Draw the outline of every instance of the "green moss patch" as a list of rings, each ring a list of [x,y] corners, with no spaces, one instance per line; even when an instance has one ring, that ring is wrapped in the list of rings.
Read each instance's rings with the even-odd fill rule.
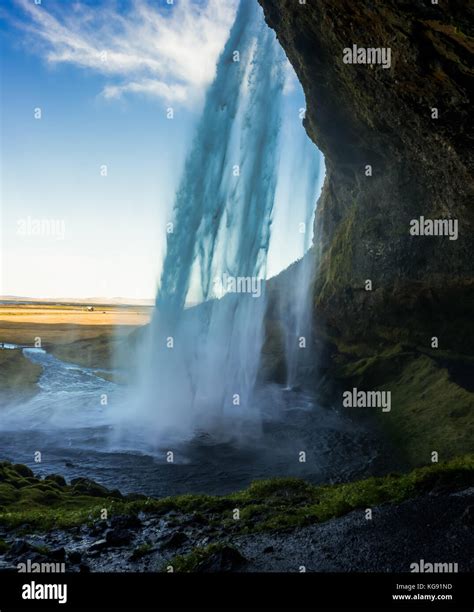
[[[103,508],[107,509],[108,516],[129,514],[136,515],[141,512],[162,516],[171,511],[177,513],[176,520],[199,517],[199,524],[214,525],[217,534],[222,527],[229,534],[237,534],[289,529],[327,520],[359,508],[371,507],[383,503],[396,503],[433,490],[454,490],[474,484],[474,455],[470,454],[444,463],[429,465],[401,475],[391,475],[343,484],[316,486],[295,478],[272,479],[254,482],[245,490],[225,496],[188,495],[157,499],[149,498],[136,500],[118,499],[107,489],[102,498],[80,495],[70,486],[53,488],[47,481],[38,480],[35,485],[15,486],[15,481],[23,478],[7,464],[0,464],[0,478],[4,478],[2,484],[8,486],[0,508],[0,524],[10,528],[21,527],[30,531],[43,531],[53,528],[67,528],[97,521]],[[237,520],[235,510],[240,511]]]
[[[195,547],[190,554],[175,556],[166,566],[172,566],[174,572],[196,572],[213,570],[214,571],[228,571],[234,569],[243,563],[244,559],[235,548],[225,543],[218,542],[204,547]]]
[[[4,540],[0,539],[0,554],[4,554],[8,551],[10,547],[9,546]]]
[[[321,283],[318,287],[319,300],[326,300],[337,288],[350,284],[352,271],[352,242],[351,237],[353,233],[357,210],[355,205],[353,204],[346,216],[341,222],[336,230],[326,255],[322,263],[320,275]]]
[[[37,384],[42,372],[41,366],[32,362],[24,356],[21,349],[4,349],[0,351],[0,395],[8,401],[11,398],[27,398],[33,396],[38,392],[38,388]]]
[[[133,560],[137,560],[141,559],[152,552],[153,552],[154,549],[152,544],[148,542],[147,542],[135,548],[131,556],[132,561]]]
[[[463,368],[469,364],[467,358],[440,351],[420,351],[399,344],[381,353],[357,359],[339,366],[337,375],[347,390],[353,385],[362,390],[380,389],[391,391],[391,411],[387,413],[377,411],[373,413],[378,422],[387,433],[393,443],[413,466],[425,464],[431,460],[431,454],[436,451],[441,461],[472,451],[474,435],[474,393],[461,385]]]

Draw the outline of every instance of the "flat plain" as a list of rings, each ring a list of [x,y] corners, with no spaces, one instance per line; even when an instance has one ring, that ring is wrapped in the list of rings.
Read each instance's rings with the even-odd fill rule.
[[[41,368],[27,359],[22,353],[21,349],[1,349],[2,343],[44,348],[60,359],[88,367],[109,369],[115,366],[126,366],[122,359],[131,352],[128,350],[129,343],[133,345],[139,329],[148,323],[151,315],[151,306],[136,305],[48,303],[34,302],[23,303],[3,302],[0,306],[0,397],[18,399],[36,392],[38,379],[41,374]],[[118,363],[112,355],[118,355],[123,361]],[[121,345],[126,350],[120,351]]]

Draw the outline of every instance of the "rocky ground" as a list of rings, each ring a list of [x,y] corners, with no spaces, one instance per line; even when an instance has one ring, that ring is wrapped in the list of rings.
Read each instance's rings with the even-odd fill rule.
[[[216,529],[196,522],[194,514],[181,515],[172,511],[161,517],[140,517],[116,516],[110,521],[99,522],[92,527],[83,526],[70,531],[54,530],[46,535],[35,534],[15,539],[2,562],[2,569],[14,568],[20,562],[65,562],[67,571],[120,572],[170,571],[178,555],[177,570],[185,563],[194,564],[195,571],[290,572],[344,572],[351,571],[372,572],[408,572],[412,562],[458,563],[459,572],[471,572],[474,568],[471,552],[474,545],[474,489],[470,488],[456,493],[429,495],[394,505],[383,505],[373,508],[373,520],[367,520],[363,508],[324,523],[288,531],[227,537],[225,529]],[[217,539],[220,545],[208,545]]]
[[[124,497],[86,479],[78,479],[68,485],[56,475],[40,481],[27,468],[4,463],[0,466],[0,560],[1,570],[15,570],[18,563],[65,562],[67,571],[81,572],[122,571],[238,571],[249,572],[348,571],[408,571],[413,562],[457,563],[461,572],[473,571],[474,564],[470,553],[473,547],[474,489],[473,460],[472,455],[447,464],[422,468],[401,476],[392,475],[341,485],[315,487],[297,479],[280,479],[256,482],[247,490],[226,497],[186,496],[157,500],[134,495]],[[367,508],[372,510],[372,519],[367,518]],[[21,499],[30,500],[27,510]]]

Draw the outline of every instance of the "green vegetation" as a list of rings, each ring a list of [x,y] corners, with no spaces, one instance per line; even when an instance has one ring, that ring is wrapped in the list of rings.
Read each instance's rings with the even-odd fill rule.
[[[60,360],[77,364],[84,367],[95,368],[109,368],[113,367],[113,356],[121,340],[112,334],[104,334],[91,338],[80,339],[67,344],[58,344],[51,347],[51,352]]]
[[[142,327],[129,332],[107,333],[90,338],[83,338],[67,344],[55,344],[50,347],[50,351],[54,356],[63,361],[73,363],[83,367],[93,368],[97,369],[96,375],[106,380],[121,383],[126,382],[128,373],[133,369],[133,356],[140,338],[143,333]],[[114,368],[119,368],[124,371],[119,372]],[[106,371],[111,369],[115,371]]]
[[[357,209],[354,203],[346,217],[342,220],[337,229],[322,263],[318,290],[319,300],[326,299],[338,287],[347,285],[351,283],[352,263],[352,242],[351,237],[354,231],[354,225],[356,218]]]
[[[0,539],[0,554],[2,554],[6,553],[9,549],[9,545],[2,539]]]
[[[457,383],[459,368],[469,366],[469,358],[442,351],[416,350],[399,344],[378,354],[356,359],[339,366],[337,375],[347,389],[352,385],[364,390],[373,389],[390,390],[392,395],[392,408],[390,413],[376,412],[377,421],[388,434],[396,447],[401,450],[408,461],[414,466],[429,462],[433,451],[438,452],[441,461],[472,451],[474,435],[474,393]]]
[[[407,364],[392,386],[392,411],[388,416],[387,426],[393,433],[394,442],[406,448],[407,454],[412,463],[417,463],[424,458],[429,459],[431,452],[437,451],[440,457],[444,459],[472,450],[474,435],[474,394],[451,381],[447,369],[439,367],[434,360],[425,355],[414,359]]]
[[[102,509],[107,508],[109,516],[126,514],[135,515],[139,512],[164,515],[170,511],[178,512],[177,520],[199,517],[199,523],[206,523],[218,529],[225,528],[227,534],[234,534],[289,529],[327,520],[347,513],[353,510],[388,502],[396,503],[436,489],[453,490],[474,484],[474,455],[470,454],[447,462],[423,467],[402,475],[391,474],[383,477],[342,484],[315,486],[295,478],[272,479],[254,482],[245,490],[226,496],[188,495],[158,499],[147,498],[141,499],[119,498],[117,494],[84,479],[71,486],[61,486],[50,480],[40,480],[32,476],[28,468],[0,462],[0,526],[40,531],[56,528],[67,528],[98,520]],[[240,520],[233,520],[233,509],[240,509]],[[84,483],[91,483],[86,490]]]
[[[31,470],[23,465],[17,465],[6,462],[0,462],[0,524],[12,527],[23,525],[28,525],[32,530],[47,531],[53,527],[65,528],[91,521],[99,516],[100,510],[105,505],[104,498],[109,499],[111,504],[117,495],[93,482],[87,491],[82,478],[75,486],[63,486],[50,477],[43,480],[36,478]],[[99,496],[103,496],[101,502]]]
[[[3,398],[9,398],[22,399],[34,395],[38,390],[37,383],[42,372],[41,366],[33,363],[27,358],[23,354],[21,349],[5,349],[0,351],[0,392]]]
[[[195,547],[188,555],[178,555],[172,558],[167,564],[167,566],[171,565],[174,572],[187,572],[187,573],[199,571],[200,567],[210,559],[217,553],[222,553],[229,550],[234,550],[238,554],[236,550],[226,544],[218,542],[220,543],[214,543],[205,547]]]
[[[148,542],[146,542],[135,548],[132,554],[132,558],[133,560],[137,560],[142,558],[152,552],[154,549],[152,544]]]

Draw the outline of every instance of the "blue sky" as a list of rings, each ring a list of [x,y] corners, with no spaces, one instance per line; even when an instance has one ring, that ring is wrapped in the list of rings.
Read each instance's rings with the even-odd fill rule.
[[[173,195],[200,110],[206,88],[212,80],[218,55],[226,40],[236,7],[234,0],[176,0],[172,7],[165,0],[103,1],[48,0],[8,0],[1,5],[2,60],[1,65],[2,274],[0,294],[42,297],[107,297],[154,298],[165,244],[165,228],[173,202]],[[290,119],[286,134],[306,139],[296,112],[305,103],[299,84],[292,78],[285,106]],[[268,270],[273,274],[292,261],[300,249],[297,236],[283,249],[274,247]],[[280,222],[275,218],[275,236],[284,239],[284,206],[280,206]],[[282,177],[281,198],[288,196],[288,186]],[[37,236],[34,228],[42,221],[42,229]],[[174,118],[167,117],[172,106]],[[40,107],[41,119],[34,117]]]

